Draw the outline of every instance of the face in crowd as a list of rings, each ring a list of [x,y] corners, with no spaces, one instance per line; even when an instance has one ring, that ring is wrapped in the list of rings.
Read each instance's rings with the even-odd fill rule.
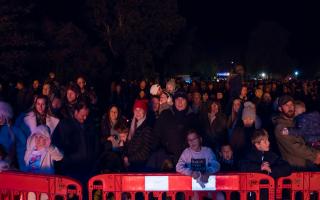
[[[290,101],[288,101],[288,102],[284,104],[279,108],[282,113],[288,118],[293,118],[295,114],[295,107],[294,102]]]
[[[112,106],[110,110],[109,111],[109,118],[111,122],[115,122],[118,118],[118,116],[119,112],[117,107],[116,106]]]
[[[69,103],[73,103],[76,102],[77,96],[76,92],[70,89],[67,90],[66,98],[67,96],[67,100]]]
[[[175,106],[178,111],[181,111],[186,109],[187,105],[187,101],[186,99],[182,97],[179,97],[175,99]]]
[[[38,98],[37,100],[36,98],[35,107],[36,111],[40,114],[42,115],[45,114],[46,110],[46,99],[42,98]]]
[[[79,110],[75,110],[74,117],[80,124],[83,124],[86,120],[89,114],[89,108],[85,107],[84,107]]]
[[[189,146],[192,150],[197,151],[197,152],[201,150],[201,144],[202,140],[200,136],[196,133],[189,133],[187,137],[187,141]]]

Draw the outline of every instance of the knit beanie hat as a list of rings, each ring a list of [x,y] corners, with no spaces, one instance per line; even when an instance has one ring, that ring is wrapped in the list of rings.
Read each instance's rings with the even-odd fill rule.
[[[134,104],[133,109],[133,111],[137,108],[143,109],[145,112],[146,113],[148,109],[147,102],[146,100],[138,99],[137,99]]]
[[[176,99],[180,97],[186,99],[187,100],[188,99],[187,94],[183,89],[180,89],[178,90],[174,93],[173,98]]]
[[[242,120],[249,118],[253,120],[257,119],[256,118],[256,110],[255,106],[252,102],[248,101],[244,103],[244,107],[242,113]]]
[[[158,92],[160,88],[161,88],[159,84],[155,84],[151,86],[150,90],[150,94],[153,95],[158,95]]]

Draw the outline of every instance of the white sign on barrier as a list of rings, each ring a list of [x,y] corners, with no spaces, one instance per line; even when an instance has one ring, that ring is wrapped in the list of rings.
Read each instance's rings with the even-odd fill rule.
[[[168,180],[169,180],[168,176],[145,176],[145,191],[168,191],[168,185],[169,187]]]
[[[200,183],[196,180],[192,178],[192,190],[195,191],[215,191],[216,189],[216,176],[209,176],[208,182],[206,183]]]

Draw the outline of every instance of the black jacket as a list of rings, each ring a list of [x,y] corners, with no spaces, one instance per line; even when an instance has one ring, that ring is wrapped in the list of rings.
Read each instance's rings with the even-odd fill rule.
[[[150,126],[147,124],[147,120],[145,120],[135,131],[135,132],[132,138],[127,144],[124,151],[124,156],[127,156],[130,164],[130,168],[134,171],[136,171],[143,170],[144,166],[149,158],[150,154],[152,150],[155,146],[155,138],[153,134],[152,135],[152,130]]]
[[[191,129],[195,129],[201,134],[199,131],[199,124],[198,119],[192,111],[187,109],[183,111],[177,111],[173,105],[173,108],[165,110],[160,114],[159,118],[155,124],[154,133],[157,138],[159,143],[159,147],[164,149],[168,155],[173,156],[173,160],[176,164],[182,152],[186,147],[186,139],[187,131]]]
[[[268,174],[274,178],[282,177],[285,176],[289,176],[291,173],[291,169],[289,164],[280,157],[274,153],[270,151],[266,152],[259,151],[255,149],[254,149],[246,155],[246,157],[240,164],[241,171],[252,172],[261,172],[266,173],[268,172],[261,171],[261,166],[262,162],[269,162],[272,173]]]
[[[99,154],[99,138],[97,133],[90,124],[80,124],[77,120],[73,119],[67,119],[61,121],[56,129],[58,130],[53,135],[52,143],[56,146],[63,151],[64,155],[61,165],[62,174],[83,173],[88,173],[92,170],[93,164]]]

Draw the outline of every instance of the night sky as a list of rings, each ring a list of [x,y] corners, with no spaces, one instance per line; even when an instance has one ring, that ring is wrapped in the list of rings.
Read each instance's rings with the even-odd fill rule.
[[[319,25],[320,13],[315,5],[303,3],[293,3],[293,1],[287,2],[280,1],[276,3],[270,3],[270,1],[260,1],[245,3],[238,1],[236,3],[232,2],[203,0],[203,1],[181,0],[179,4],[181,13],[186,19],[189,27],[197,27],[197,37],[201,38],[201,42],[206,45],[209,52],[211,51],[216,54],[227,49],[235,49],[241,58],[246,49],[251,32],[263,21],[271,21],[276,23],[289,32],[289,43],[287,48],[289,56],[293,58],[297,63],[299,68],[311,71],[320,63],[318,60],[320,57],[319,53],[320,37]]]
[[[135,73],[138,65],[140,70],[167,76],[174,74],[186,73],[191,74],[196,73],[209,74],[219,71],[230,70],[233,66],[231,62],[243,64],[253,74],[264,72],[276,73],[280,75],[287,75],[295,70],[299,71],[308,78],[316,74],[320,75],[320,32],[319,25],[320,13],[317,5],[304,3],[293,3],[293,1],[281,1],[275,3],[268,1],[245,2],[241,1],[231,2],[207,0],[179,0],[153,1],[81,0],[49,0],[45,1],[35,0],[15,0],[11,6],[18,5],[22,7],[17,16],[28,10],[28,4],[32,5],[25,18],[15,19],[14,23],[22,23],[15,27],[3,29],[3,41],[10,41],[11,35],[16,31],[13,40],[20,41],[18,37],[26,35],[31,40],[35,39],[35,45],[39,40],[40,47],[27,44],[21,44],[17,47],[11,43],[7,45],[10,52],[6,51],[0,63],[8,69],[7,74],[0,76],[3,79],[8,79],[12,76],[28,76],[28,72],[37,71],[41,73],[52,70],[58,71],[67,77],[74,73],[73,68],[77,70],[76,73],[93,73],[89,76],[95,77],[98,73],[102,77],[116,74],[120,76],[123,71],[131,70]],[[131,9],[123,9],[121,14],[129,19],[125,25],[130,34],[121,32],[114,18],[117,7],[130,6],[141,16],[149,16],[142,19],[131,17]],[[104,43],[104,30],[98,24],[104,20],[113,26],[110,37],[115,51],[110,49],[109,44]],[[105,14],[95,19],[93,13],[100,8]],[[15,59],[20,63],[11,62],[16,55],[26,55]],[[3,10],[0,14],[4,15],[14,9],[9,8],[8,11]],[[153,24],[164,24],[165,30]],[[163,10],[163,6],[170,5],[171,9]],[[82,49],[77,52],[77,45],[82,45]],[[128,73],[137,78],[139,74]],[[167,23],[171,18],[174,25]],[[133,34],[136,30],[140,38]],[[10,75],[9,71],[18,71]],[[22,50],[21,54],[14,52]],[[150,9],[143,12],[143,8]],[[18,73],[19,69],[25,72]],[[68,41],[67,46],[63,41]],[[178,10],[175,3],[178,2]],[[7,2],[11,0],[1,0]],[[44,65],[48,67],[38,67]]]

